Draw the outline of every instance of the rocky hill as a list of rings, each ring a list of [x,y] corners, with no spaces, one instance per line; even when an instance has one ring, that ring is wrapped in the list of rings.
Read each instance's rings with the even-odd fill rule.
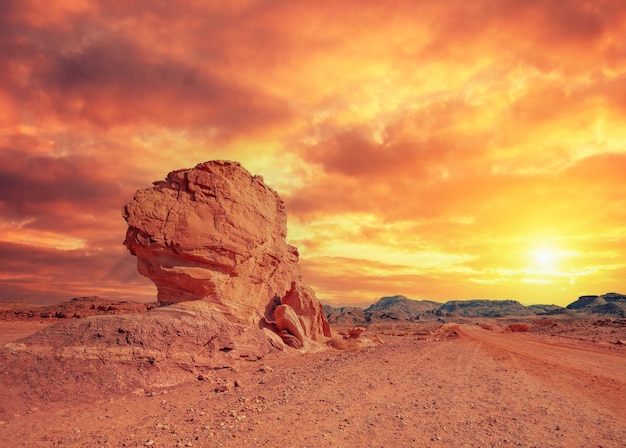
[[[581,313],[604,315],[608,315],[622,318],[626,317],[626,295],[612,292],[601,295],[590,295],[582,296],[576,301],[570,304],[566,307],[568,310],[572,310]]]
[[[334,307],[330,305],[324,305],[324,311],[329,322],[336,324],[354,324],[365,323],[388,320],[401,321],[412,321],[424,319],[436,319],[435,311],[441,306],[441,303],[427,300],[413,300],[401,295],[381,297],[377,302],[364,309],[359,307]]]
[[[539,314],[543,311],[536,308],[524,306],[517,301],[511,300],[471,300],[467,301],[449,301],[437,309],[436,314],[439,316],[448,316],[469,317],[473,318],[484,317],[522,316]]]
[[[384,319],[399,320],[417,320],[421,316],[432,313],[441,306],[441,303],[425,300],[413,300],[401,295],[394,295],[396,296],[383,297],[363,311],[368,321]]]
[[[555,305],[533,304],[535,305],[530,305],[529,307],[537,310],[537,314],[559,314],[564,312],[564,308],[560,306],[556,305]]]
[[[514,300],[484,300],[450,301],[443,304],[438,302],[426,300],[413,300],[400,295],[395,296],[383,297],[375,303],[364,309],[353,307],[335,308],[329,305],[325,305],[324,310],[329,322],[337,324],[360,323],[365,323],[389,320],[410,321],[434,319],[448,317],[461,317],[476,318],[514,316],[525,316],[561,313],[564,308],[554,305],[539,305],[525,306]]]
[[[324,312],[329,322],[337,324],[356,324],[366,322],[365,314],[363,308],[357,307],[335,307],[325,304],[323,307]]]
[[[412,321],[439,318],[451,318],[455,317],[476,318],[516,316],[550,315],[557,314],[598,315],[619,318],[626,318],[626,295],[612,292],[601,295],[590,295],[582,296],[565,308],[555,305],[534,305],[526,306],[517,301],[511,300],[481,300],[451,301],[442,304],[437,302],[426,300],[412,300],[400,295],[381,298],[375,303],[364,309],[353,307],[335,308],[329,305],[324,305],[324,310],[329,322],[338,324],[363,323],[390,320]]]

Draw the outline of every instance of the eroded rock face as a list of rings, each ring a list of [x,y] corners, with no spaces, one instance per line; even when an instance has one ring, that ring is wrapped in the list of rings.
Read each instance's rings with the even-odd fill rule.
[[[153,281],[157,287],[159,303],[163,305],[198,300],[210,302],[230,320],[237,323],[269,327],[278,334],[287,332],[304,346],[307,338],[320,342],[330,335],[330,328],[320,305],[311,289],[303,283],[298,261],[299,256],[296,248],[286,243],[286,216],[283,200],[257,176],[253,176],[238,163],[226,161],[212,161],[198,164],[195,168],[170,172],[165,181],[155,182],[152,188],[137,191],[133,201],[126,205],[123,214],[129,225],[124,244],[137,259],[139,272]],[[273,312],[278,306],[290,307],[297,319],[302,335],[292,334],[293,329],[278,327]],[[282,340],[293,342],[293,338],[286,337]]]

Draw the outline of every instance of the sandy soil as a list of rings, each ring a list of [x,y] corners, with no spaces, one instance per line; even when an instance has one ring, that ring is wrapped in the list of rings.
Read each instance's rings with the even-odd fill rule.
[[[52,321],[14,321],[12,322],[4,322],[0,323],[0,346],[18,339],[26,337],[35,333],[55,323]]]
[[[0,416],[0,445],[4,447],[101,446],[124,447],[150,446],[237,447],[255,446],[316,447],[429,447],[623,447],[626,439],[626,347],[615,342],[626,339],[624,322],[612,321],[605,325],[594,323],[546,324],[530,332],[503,332],[503,323],[493,324],[490,331],[476,324],[447,325],[438,329],[416,325],[370,327],[362,335],[385,343],[354,351],[329,350],[313,354],[275,353],[258,362],[246,362],[231,368],[207,372],[203,379],[168,389],[140,390],[121,396],[81,397],[80,391],[62,403],[35,403],[23,412]]]

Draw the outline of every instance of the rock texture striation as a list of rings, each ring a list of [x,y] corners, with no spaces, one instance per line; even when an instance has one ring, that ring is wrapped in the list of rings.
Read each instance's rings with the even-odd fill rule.
[[[321,342],[330,336],[330,328],[322,309],[313,292],[302,280],[298,250],[286,243],[286,216],[284,204],[276,192],[266,185],[261,176],[253,176],[237,162],[211,161],[199,164],[194,168],[170,172],[164,181],[155,182],[152,188],[139,190],[132,201],[124,207],[123,214],[129,226],[124,243],[131,253],[136,256],[139,272],[153,281],[157,287],[159,304],[164,305],[197,300],[208,302],[228,319],[239,324],[265,327],[282,336],[283,341],[294,347],[304,347],[309,340]]]

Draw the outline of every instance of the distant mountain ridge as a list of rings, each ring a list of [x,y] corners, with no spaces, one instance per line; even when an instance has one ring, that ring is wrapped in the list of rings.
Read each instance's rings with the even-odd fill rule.
[[[413,300],[401,295],[388,296],[380,298],[377,302],[364,309],[359,307],[342,307],[336,308],[330,305],[324,305],[324,311],[329,322],[339,324],[350,324],[367,323],[386,320],[407,321],[414,321],[450,317],[482,318],[493,317],[546,315],[567,313],[604,315],[614,317],[626,318],[626,295],[615,293],[608,293],[600,296],[582,296],[565,308],[555,305],[534,305],[526,306],[515,300],[470,300],[462,301],[454,300],[443,303],[427,300]]]
[[[500,317],[512,315],[518,316],[535,315],[542,313],[542,311],[535,308],[528,307],[515,300],[470,300],[468,301],[451,301],[444,303],[437,311],[437,315],[442,316],[453,315],[461,317]]]
[[[431,313],[442,305],[441,303],[427,300],[412,300],[400,295],[384,297],[364,310],[364,314],[370,319],[414,320],[418,316]]]
[[[423,319],[436,319],[436,311],[442,304],[438,302],[426,300],[413,300],[401,295],[381,297],[377,302],[364,309],[359,307],[341,307],[337,308],[330,305],[324,305],[324,309],[327,319],[330,323],[341,324],[351,324],[366,323],[384,320],[409,321]]]
[[[334,307],[324,303],[323,309],[328,321],[337,324],[356,324],[365,322],[366,320],[363,308],[357,307]]]
[[[565,309],[592,314],[610,315],[612,316],[624,318],[626,317],[626,295],[612,292],[597,296],[594,295],[582,296],[576,301],[568,305]]]

